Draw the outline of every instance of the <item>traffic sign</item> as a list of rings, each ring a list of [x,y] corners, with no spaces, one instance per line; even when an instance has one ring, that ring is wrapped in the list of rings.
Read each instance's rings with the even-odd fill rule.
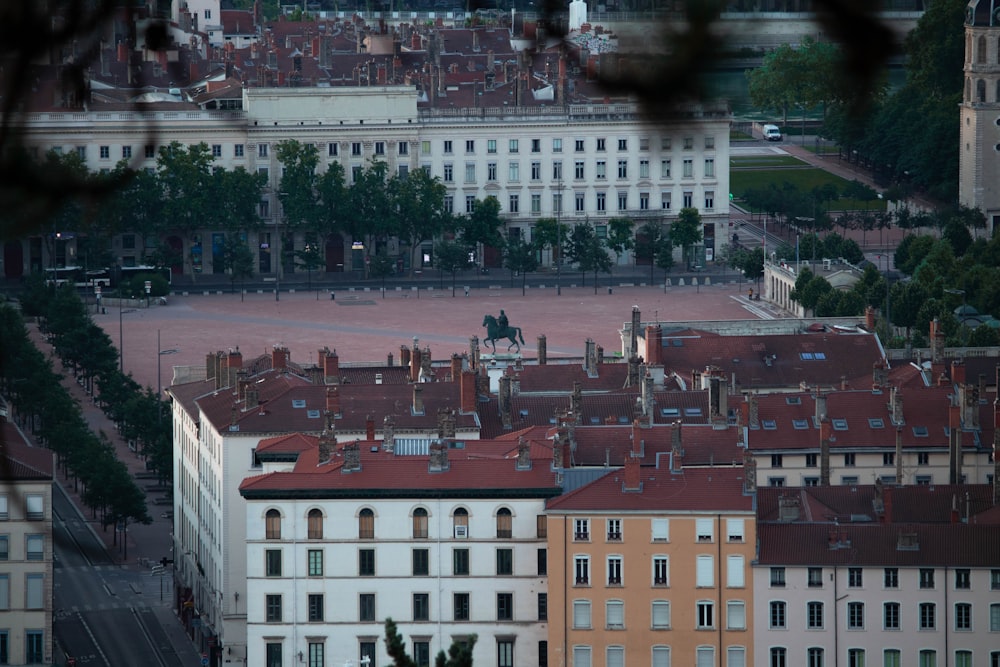
[[[205,667],[209,664],[209,660],[208,655],[203,653],[201,657],[201,666]]]

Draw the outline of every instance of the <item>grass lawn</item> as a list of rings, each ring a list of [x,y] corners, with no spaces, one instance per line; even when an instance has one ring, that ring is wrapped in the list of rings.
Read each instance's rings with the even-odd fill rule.
[[[833,183],[839,192],[843,192],[848,186],[850,181],[817,168],[791,169],[738,169],[735,158],[730,173],[730,187],[735,199],[742,199],[746,190],[766,188],[772,184],[780,188],[786,183],[790,183],[803,192],[811,192],[814,187],[829,183]],[[886,202],[878,199],[867,202],[856,201],[848,199],[840,199],[830,204],[831,210],[863,210],[880,211],[885,210]]]
[[[732,157],[730,160],[731,169],[737,169],[767,167],[787,166],[806,167],[807,163],[791,155],[754,155],[756,156]]]

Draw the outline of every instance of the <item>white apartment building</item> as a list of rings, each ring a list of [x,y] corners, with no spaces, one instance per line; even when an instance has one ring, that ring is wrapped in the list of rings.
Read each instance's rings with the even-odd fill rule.
[[[5,445],[0,460],[0,664],[9,665],[52,664],[53,656],[52,611],[53,571],[52,518],[53,455],[51,451],[28,446],[17,428],[4,418],[0,418],[0,434]]]
[[[499,201],[507,235],[530,240],[538,218],[555,218],[566,224],[588,223],[605,235],[610,217],[629,217],[638,228],[648,220],[668,224],[683,206],[699,209],[704,225],[704,260],[711,261],[726,235],[729,212],[729,112],[725,105],[698,107],[649,123],[638,104],[581,104],[560,106],[475,108],[427,107],[412,86],[352,86],[321,88],[243,88],[241,111],[203,111],[189,102],[156,102],[144,112],[133,106],[93,104],[88,111],[48,111],[23,115],[13,120],[39,155],[49,150],[77,152],[92,171],[111,170],[123,158],[138,168],[155,168],[157,149],[174,141],[187,145],[206,142],[220,168],[242,168],[268,176],[258,211],[266,226],[246,237],[258,260],[256,274],[277,275],[282,213],[278,197],[281,169],[274,150],[278,142],[291,139],[318,146],[322,169],[335,160],[343,165],[349,180],[373,160],[385,161],[393,174],[424,167],[447,186],[446,204],[458,215],[471,210],[472,200],[493,196]],[[198,233],[145,239],[147,250],[165,242],[183,254],[185,264],[174,269],[187,275],[212,272],[214,252],[221,252],[223,233],[207,228]],[[27,272],[51,265],[46,244],[39,238],[12,242],[4,272]],[[326,240],[326,272],[361,269],[366,250],[337,233]],[[143,251],[135,235],[123,234],[113,240],[113,254],[123,266],[140,264]],[[72,264],[78,239],[68,239],[56,250],[60,261]],[[631,252],[617,258],[621,265],[635,261]],[[395,241],[389,251],[410,257]],[[483,259],[498,266],[498,251]],[[299,250],[305,241],[299,236],[292,241]],[[543,264],[552,262],[547,251]]]
[[[531,460],[528,443],[519,444],[516,455],[474,457],[467,450],[451,449],[443,443],[431,448],[430,456],[398,456],[364,443],[348,445],[334,461],[313,449],[302,453],[293,469],[246,479],[240,490],[246,500],[247,616],[248,665],[252,667],[359,664],[382,667],[392,664],[384,646],[384,619],[393,618],[418,666],[429,667],[437,653],[475,634],[474,663],[502,667],[545,664],[548,652],[548,616],[545,499],[560,494],[550,458]]]

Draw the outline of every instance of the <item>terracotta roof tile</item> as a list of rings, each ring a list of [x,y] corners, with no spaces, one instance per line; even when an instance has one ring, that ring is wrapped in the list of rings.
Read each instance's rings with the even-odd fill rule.
[[[0,480],[8,481],[31,480],[53,480],[54,460],[54,455],[51,450],[30,446],[25,440],[22,433],[15,425],[4,418],[0,418]]]

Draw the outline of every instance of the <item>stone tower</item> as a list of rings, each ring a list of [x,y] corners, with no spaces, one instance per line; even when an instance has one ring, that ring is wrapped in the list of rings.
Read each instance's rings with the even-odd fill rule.
[[[963,94],[961,106],[959,200],[966,207],[978,209],[985,215],[989,234],[1000,225],[1000,0],[972,0],[968,3],[965,24],[965,57]]]

